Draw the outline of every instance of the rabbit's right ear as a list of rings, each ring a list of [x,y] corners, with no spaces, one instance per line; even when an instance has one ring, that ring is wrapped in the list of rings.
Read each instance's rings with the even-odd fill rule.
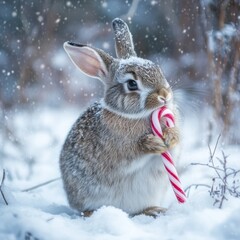
[[[104,52],[98,49],[93,48],[85,45],[73,43],[71,42],[65,42],[64,44],[64,48],[67,53],[74,64],[83,72],[87,75],[102,80],[107,76],[109,67],[113,60],[111,56]]]

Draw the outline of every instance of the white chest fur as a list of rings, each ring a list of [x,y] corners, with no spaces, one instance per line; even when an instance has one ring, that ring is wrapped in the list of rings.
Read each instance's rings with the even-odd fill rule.
[[[112,177],[114,178],[114,184],[110,186],[104,186],[97,190],[96,196],[88,202],[90,209],[96,209],[104,205],[109,205],[117,207],[129,213],[134,213],[139,212],[148,207],[155,206],[160,206],[162,200],[166,192],[167,179],[165,174],[163,170],[163,165],[160,157],[156,156],[148,155],[129,164],[123,167],[121,173],[117,175],[113,173]]]

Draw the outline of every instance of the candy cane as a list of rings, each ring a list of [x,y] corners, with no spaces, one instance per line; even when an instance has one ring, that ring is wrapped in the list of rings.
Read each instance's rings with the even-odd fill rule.
[[[172,157],[169,151],[167,151],[160,154],[162,155],[163,163],[168,175],[171,184],[174,192],[179,203],[184,203],[186,200],[186,196],[183,189],[177,173],[176,168],[172,159]],[[163,139],[162,126],[161,128],[160,119],[166,126],[167,127],[173,127],[175,126],[175,122],[173,113],[167,108],[164,106],[152,112],[151,123],[152,130],[154,134],[154,135],[159,137]]]

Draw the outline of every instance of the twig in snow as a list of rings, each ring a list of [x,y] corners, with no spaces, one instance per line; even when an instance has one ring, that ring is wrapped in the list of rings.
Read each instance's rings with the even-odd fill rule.
[[[0,192],[4,201],[7,206],[8,204],[8,203],[4,194],[2,190],[3,184],[4,184],[5,176],[5,169],[3,169],[3,173],[0,187]]]
[[[61,179],[61,177],[57,177],[59,178],[52,179],[37,185],[26,189],[22,190],[22,192],[28,192],[36,189],[49,184],[53,182],[57,181]]]
[[[216,144],[215,144],[213,152],[212,153],[211,148],[209,144],[208,145],[209,150],[210,154],[210,161],[212,161],[214,156],[216,152],[217,147],[221,136],[221,135],[220,133],[217,139]]]
[[[190,191],[192,188],[193,187],[195,187],[196,190],[198,187],[204,187],[211,188],[211,186],[206,184],[192,184],[186,188],[185,191],[187,193],[187,197],[189,197]]]
[[[24,240],[39,240],[39,238],[35,237],[31,232],[27,232],[26,231]]]
[[[240,190],[239,182],[240,180],[238,176],[240,176],[240,169],[238,170],[228,167],[228,157],[222,150],[222,158],[220,158],[216,157],[218,161],[219,165],[217,167],[214,160],[217,147],[219,142],[220,136],[219,134],[217,141],[213,150],[213,152],[209,145],[210,158],[209,162],[205,164],[203,163],[193,163],[190,165],[198,165],[206,167],[213,169],[216,175],[216,176],[212,178],[212,183],[211,188],[209,185],[201,184],[194,184],[189,186],[186,190],[188,190],[188,194],[189,196],[190,189],[195,186],[196,189],[199,186],[210,188],[209,195],[215,200],[213,204],[214,205],[218,204],[218,207],[221,209],[225,200],[228,200],[227,196],[232,196],[238,198],[240,198]]]

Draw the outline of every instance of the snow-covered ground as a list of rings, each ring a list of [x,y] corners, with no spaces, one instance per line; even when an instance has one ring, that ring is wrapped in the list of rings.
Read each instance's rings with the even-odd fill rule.
[[[0,240],[29,239],[63,240],[96,239],[144,239],[148,240],[159,239],[175,239],[196,240],[201,239],[208,240],[215,239],[219,240],[224,239],[240,239],[240,198],[227,195],[228,201],[224,200],[222,209],[218,208],[219,203],[212,206],[217,196],[211,197],[209,193],[209,188],[200,185],[196,190],[193,186],[189,193],[188,202],[182,206],[178,204],[171,189],[168,193],[164,206],[169,208],[168,212],[155,219],[151,217],[141,215],[131,218],[121,210],[110,206],[99,209],[89,218],[82,218],[68,206],[61,180],[57,180],[45,186],[28,191],[22,191],[43,182],[60,177],[58,162],[59,153],[65,137],[72,124],[81,112],[77,109],[64,108],[60,110],[42,109],[31,113],[25,112],[15,113],[4,116],[4,122],[10,127],[5,132],[1,130],[0,141],[1,150],[0,168],[6,169],[7,175],[2,189],[9,205],[7,207],[0,194]],[[190,163],[208,163],[210,154],[206,140],[205,125],[195,119],[185,117],[183,128],[183,137],[181,148],[177,155],[180,159],[180,173],[182,182],[185,188],[193,184],[204,184],[212,186],[212,180],[217,174],[212,168],[198,165],[193,167]],[[239,160],[240,152],[239,146],[224,146],[219,142],[214,158],[217,166],[222,167],[216,157],[222,158],[222,149],[227,156],[227,166],[239,170],[240,166]],[[228,185],[234,184],[239,186],[239,174],[228,177]],[[216,136],[211,147],[213,149],[217,138]],[[14,129],[14,133],[9,130]]]

